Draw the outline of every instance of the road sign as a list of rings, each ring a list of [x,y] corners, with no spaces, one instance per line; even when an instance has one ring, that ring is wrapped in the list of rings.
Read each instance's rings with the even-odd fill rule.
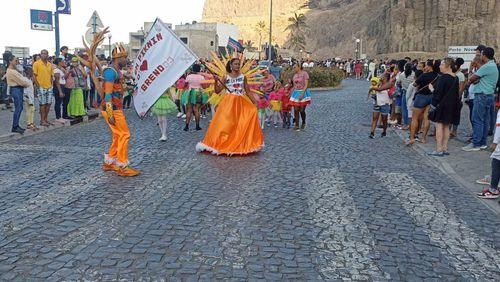
[[[95,10],[92,15],[87,24],[87,27],[92,28],[104,28],[104,26],[99,16]]]
[[[31,17],[31,29],[36,30],[52,31],[53,29],[52,13],[51,11],[37,10],[31,9],[30,11]]]
[[[96,34],[102,30],[99,28],[97,28],[95,32],[94,32],[93,28],[89,28],[86,32],[85,34],[85,38],[86,42],[90,45],[93,42],[95,34]]]
[[[473,46],[449,46],[448,51],[448,56],[453,58],[457,58],[460,57],[464,59],[464,64],[462,65],[462,69],[468,69],[470,65],[470,64],[474,58],[476,53],[475,49],[476,49],[477,45]]]
[[[71,14],[71,1],[69,0],[56,0],[56,12],[60,14]]]
[[[29,47],[22,47],[6,46],[5,49],[5,51],[9,51],[15,56],[19,58],[26,58],[30,56],[29,49],[30,51]]]

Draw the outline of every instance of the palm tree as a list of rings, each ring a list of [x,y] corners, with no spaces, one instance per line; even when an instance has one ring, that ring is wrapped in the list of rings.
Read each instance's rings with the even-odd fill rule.
[[[285,30],[290,32],[287,43],[288,47],[298,53],[299,50],[305,49],[306,45],[306,40],[305,31],[307,27],[305,14],[300,14],[294,13],[294,16],[288,19],[289,24]]]
[[[289,18],[288,20],[289,24],[286,28],[285,30],[293,33],[296,32],[300,32],[300,33],[304,32],[305,28],[307,28],[306,20],[306,16],[305,15],[301,13],[301,14],[294,13],[294,16]]]
[[[259,36],[259,47],[258,45],[259,51],[260,51],[262,47],[262,40],[263,36],[267,33],[267,30],[266,25],[264,21],[259,21],[256,26],[255,29]]]
[[[293,50],[297,52],[297,51],[305,49],[306,45],[306,41],[305,36],[304,36],[301,34],[295,33],[297,34],[291,34],[287,43],[288,47]]]
[[[255,49],[253,45],[254,43],[253,41],[249,40],[245,42],[244,42],[243,46],[245,46],[243,47],[249,51],[253,51]]]

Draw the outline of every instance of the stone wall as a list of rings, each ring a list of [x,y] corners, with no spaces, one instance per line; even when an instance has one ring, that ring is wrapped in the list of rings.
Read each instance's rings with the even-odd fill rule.
[[[500,53],[500,0],[309,0],[307,8],[302,8],[305,2],[301,0],[274,0],[274,33],[277,44],[282,45],[288,37],[285,29],[288,24],[288,18],[296,11],[305,13],[308,19],[308,51],[313,52],[313,57],[322,58],[338,56],[353,57],[355,48],[354,37],[363,39],[363,52],[371,56],[378,54],[416,52],[445,53],[449,45],[476,45],[480,43],[492,46]],[[269,0],[256,0],[252,1],[238,0],[206,0],[203,15],[203,21],[219,21],[238,24],[242,39],[258,42],[258,37],[254,29],[257,21],[264,21],[269,25]],[[268,41],[266,35],[264,41]]]

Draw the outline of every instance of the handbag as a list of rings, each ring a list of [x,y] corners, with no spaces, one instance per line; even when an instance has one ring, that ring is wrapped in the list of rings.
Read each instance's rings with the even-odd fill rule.
[[[438,105],[434,107],[431,103],[428,115],[428,119],[434,122],[436,122],[436,118],[437,112],[441,105],[441,102],[445,100],[453,90],[453,87],[449,87],[451,88],[447,90],[449,91],[443,97]],[[456,76],[455,78],[455,83],[458,78]]]

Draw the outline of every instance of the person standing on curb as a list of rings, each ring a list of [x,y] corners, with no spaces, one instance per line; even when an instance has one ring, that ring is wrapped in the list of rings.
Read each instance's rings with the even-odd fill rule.
[[[64,124],[68,118],[67,109],[69,101],[69,97],[70,93],[66,87],[66,78],[67,74],[66,67],[66,63],[62,58],[57,58],[55,61],[56,68],[54,70],[54,77],[55,89],[54,87],[55,104],[54,108],[57,122]]]
[[[498,189],[498,185],[500,181],[500,146],[497,145],[500,141],[500,110],[497,115],[496,124],[496,128],[493,141],[491,148],[493,149],[493,153],[491,155],[492,162],[491,163],[491,172],[490,187],[483,189],[483,191],[476,195],[480,198],[487,199],[495,199],[500,198],[500,192]],[[484,183],[478,182],[482,184]]]
[[[9,65],[6,73],[6,77],[7,83],[10,89],[10,94],[14,101],[15,109],[13,117],[12,130],[10,130],[14,133],[24,134],[25,130],[19,126],[19,122],[23,108],[24,88],[29,87],[29,80],[24,77],[18,70],[19,62],[17,57],[11,55],[8,61]]]
[[[490,120],[491,108],[494,104],[494,94],[499,74],[498,69],[494,60],[494,48],[488,47],[482,51],[482,58],[483,64],[480,69],[469,78],[470,83],[475,84],[474,91],[474,97],[473,116],[472,120],[473,126],[473,134],[472,143],[462,148],[462,150],[468,152],[484,150],[488,148],[486,143],[487,141]]]
[[[50,109],[51,104],[54,102],[53,87],[53,68],[52,63],[48,61],[48,50],[42,50],[40,54],[40,59],[36,61],[33,65],[33,71],[35,79],[35,83],[37,90],[39,100],[40,108],[40,114],[41,118],[40,125],[43,126],[47,126],[54,125],[48,122],[48,116]]]

